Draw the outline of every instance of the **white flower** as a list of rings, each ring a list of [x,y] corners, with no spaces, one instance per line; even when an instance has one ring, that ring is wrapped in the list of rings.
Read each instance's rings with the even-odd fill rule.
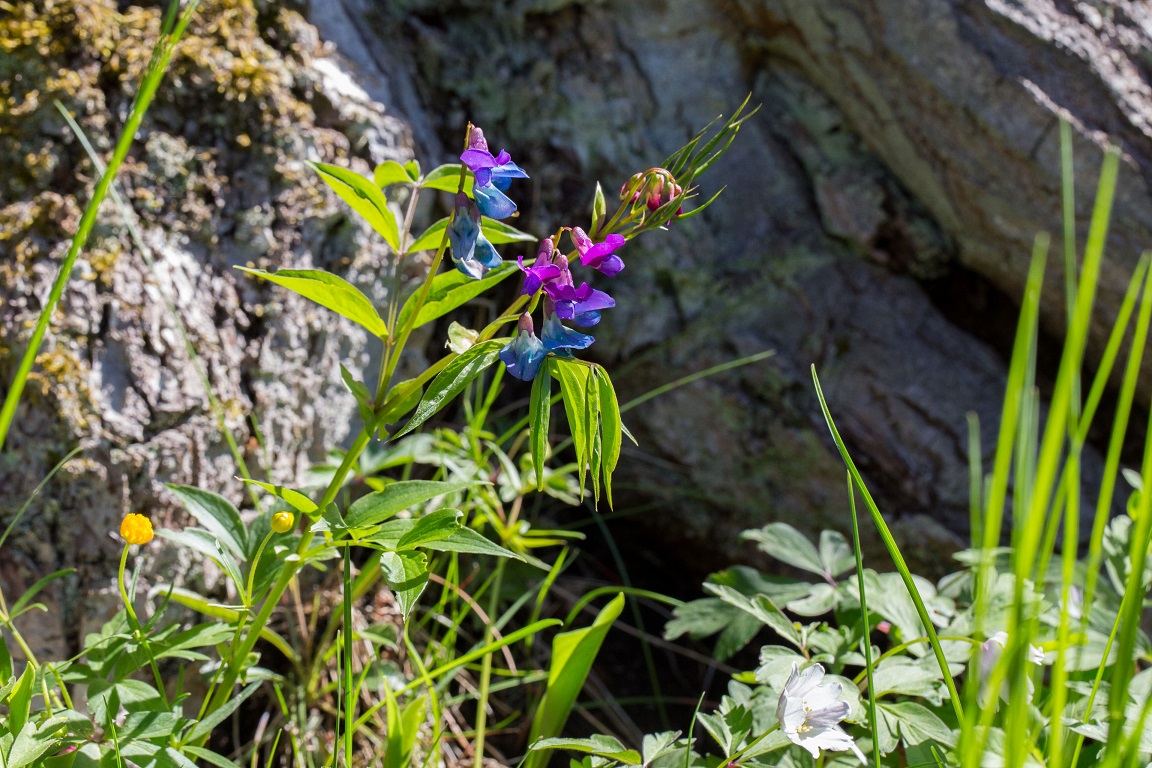
[[[794,743],[807,749],[814,758],[818,758],[820,749],[839,751],[852,750],[865,766],[868,762],[851,737],[839,727],[839,723],[846,718],[850,710],[849,704],[839,699],[843,687],[837,682],[821,683],[825,673],[823,666],[817,663],[800,671],[798,664],[793,663],[792,670],[779,700],[776,714],[783,732]]]
[[[987,687],[988,679],[999,660],[1008,641],[1008,634],[1003,631],[998,631],[979,646],[981,685],[980,697],[982,701],[988,702]],[[1045,660],[1045,655],[1042,649],[1034,645],[1029,644],[1028,648],[1027,659],[1032,664],[1043,664]],[[1000,690],[1000,698],[1007,704],[1009,692],[1007,680]],[[1034,691],[1034,685],[1030,677],[1027,680],[1028,695],[1030,699]]]

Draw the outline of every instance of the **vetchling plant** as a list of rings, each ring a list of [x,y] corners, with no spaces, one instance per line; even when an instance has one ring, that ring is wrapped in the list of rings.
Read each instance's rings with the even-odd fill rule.
[[[246,512],[220,494],[184,485],[169,488],[196,525],[154,531],[148,517],[129,514],[119,530],[125,542],[118,580],[123,607],[72,659],[39,663],[24,646],[25,663],[19,668],[0,635],[0,764],[7,766],[235,766],[241,754],[257,765],[262,735],[232,755],[220,754],[212,734],[247,706],[260,686],[271,686],[285,727],[270,740],[269,765],[283,736],[293,765],[352,765],[360,745],[393,768],[433,760],[444,737],[443,708],[450,698],[447,682],[467,672],[479,690],[471,758],[479,764],[485,752],[487,698],[496,685],[495,656],[561,622],[537,619],[540,599],[562,566],[563,555],[552,566],[532,554],[542,546],[562,544],[571,534],[533,530],[521,512],[525,494],[542,490],[563,501],[579,501],[590,484],[593,501],[612,500],[612,478],[626,433],[611,380],[603,367],[575,357],[595,341],[587,332],[615,300],[573,273],[612,277],[625,268],[620,253],[633,238],[702,211],[715,197],[688,211],[699,178],[726,149],[748,115],[744,104],[708,138],[706,129],[657,168],[635,174],[623,186],[614,212],[598,184],[587,225],[561,227],[539,242],[534,259],[505,262],[495,247],[536,241],[503,221],[517,212],[509,191],[528,175],[503,151],[493,154],[481,129],[468,125],[460,161],[423,173],[418,163],[386,162],[369,179],[342,167],[316,162],[319,177],[376,231],[394,254],[384,274],[393,288],[382,308],[341,277],[320,270],[243,268],[244,272],[294,292],[350,320],[384,345],[379,369],[362,382],[345,367],[336,372],[356,399],[364,426],[336,464],[310,473],[316,485],[288,486],[243,474],[257,507]],[[592,626],[563,633],[554,639],[551,670],[538,673],[546,691],[531,717],[533,738],[555,737],[563,726],[601,642],[623,606],[622,596],[609,603]],[[448,353],[412,379],[397,381],[396,371],[414,331],[444,317],[514,275],[523,279],[520,294],[482,329],[448,328]],[[222,588],[213,595],[168,584],[137,595],[140,566],[155,536],[202,556],[220,571]],[[489,415],[506,373],[531,385],[528,417],[502,437],[488,433]],[[419,649],[410,632],[422,597],[433,582],[444,587],[436,613],[452,617],[453,629]],[[353,603],[382,582],[388,586],[403,625],[356,626]],[[522,562],[538,571],[537,584],[510,607],[499,600],[507,562]],[[561,400],[572,442],[572,462],[550,468],[550,414]],[[451,214],[418,233],[411,231],[419,205],[451,194]],[[464,429],[422,431],[433,417],[458,400],[468,417]],[[401,278],[417,253],[433,253],[420,286],[405,296]],[[459,576],[474,558],[486,558],[484,583],[466,593]],[[3,612],[5,625],[21,638],[14,624],[43,583]],[[315,706],[335,725],[331,741],[311,737]],[[338,573],[335,594],[301,595],[327,573]],[[462,643],[466,615],[487,615],[481,635]],[[168,609],[175,602],[207,619],[190,626]],[[168,21],[178,38],[195,4],[176,17],[174,3]],[[387,654],[404,655],[412,672],[382,663]],[[515,624],[533,596],[538,598],[529,622]],[[455,269],[441,271],[447,253]]]

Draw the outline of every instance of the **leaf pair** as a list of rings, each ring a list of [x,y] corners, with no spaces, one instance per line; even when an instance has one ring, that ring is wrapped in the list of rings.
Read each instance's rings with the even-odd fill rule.
[[[548,359],[536,378],[543,379],[539,387],[534,383],[530,412],[533,453],[539,488],[543,478],[543,459],[547,451],[548,410],[550,406],[551,378],[555,377],[559,382],[580,471],[581,494],[585,486],[585,473],[590,471],[595,503],[599,501],[601,476],[608,504],[612,505],[611,477],[619,460],[624,432],[617,398],[607,372],[600,366],[587,364],[572,358],[553,357]]]

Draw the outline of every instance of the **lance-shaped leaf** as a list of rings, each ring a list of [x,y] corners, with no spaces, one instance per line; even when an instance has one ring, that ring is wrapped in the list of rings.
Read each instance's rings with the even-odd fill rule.
[[[416,315],[412,328],[419,327],[448,313],[502,281],[520,270],[514,262],[505,262],[491,270],[482,279],[474,279],[455,269],[439,273],[432,281],[424,304]],[[401,309],[397,323],[397,328],[403,328],[411,316],[422,292],[418,291],[409,297]]]
[[[360,325],[377,337],[384,338],[388,336],[388,329],[369,299],[357,288],[340,277],[322,270],[282,270],[272,273],[263,270],[237,267],[241,270],[289,289]]]
[[[386,198],[378,185],[374,182],[348,169],[324,163],[312,163],[313,167],[330,187],[362,217],[366,220],[394,251],[399,251],[399,238],[395,215],[388,209]]]
[[[599,367],[589,368],[589,374],[586,381],[585,402],[585,437],[587,441],[586,451],[590,461],[590,471],[593,489],[593,495],[594,505],[598,505],[600,489],[601,455],[600,406],[600,389],[597,381],[598,377]]]
[[[412,551],[383,552],[380,561],[382,574],[395,594],[402,613],[402,617],[406,620],[428,582],[427,557],[425,553]]]
[[[606,497],[610,507],[612,506],[611,478],[621,454],[623,428],[618,400],[611,381],[605,369],[599,367],[597,376],[600,398],[600,418],[602,433],[602,470]]]
[[[242,481],[258,486],[284,501],[302,514],[312,515],[318,511],[317,505],[306,495],[298,491],[278,485],[250,479],[242,479]]]
[[[443,495],[454,493],[472,486],[472,481],[448,482],[416,480],[392,483],[381,491],[361,497],[348,508],[345,523],[349,528],[359,528],[378,524],[415,505]]]
[[[204,528],[208,530],[237,560],[244,561],[248,559],[249,545],[246,528],[237,509],[226,499],[215,493],[190,486],[168,485],[168,489],[174,493],[186,508]]]
[[[448,538],[461,527],[459,521],[463,513],[457,509],[447,508],[433,512],[418,519],[415,526],[401,537],[396,546],[397,550],[411,549]]]
[[[416,179],[410,175],[404,166],[394,160],[389,160],[375,167],[373,175],[373,180],[378,188],[382,189],[390,185],[398,183],[412,184]]]
[[[531,727],[529,743],[535,743],[539,740],[556,737],[563,728],[607,633],[622,611],[625,601],[621,593],[600,612],[591,626],[559,634],[553,640],[551,665],[545,694],[538,708]],[[545,768],[551,753],[543,751],[530,752],[524,763],[525,768]]]
[[[533,381],[531,392],[530,409],[531,451],[536,479],[537,490],[542,492],[544,485],[544,464],[549,450],[548,439],[551,405],[551,358],[546,357]]]
[[[450,402],[473,380],[496,361],[502,348],[507,344],[508,339],[495,339],[478,343],[463,354],[458,356],[430,383],[411,420],[393,439],[397,439],[417,428]]]
[[[551,368],[553,374],[560,382],[566,414],[579,468],[581,495],[583,492],[585,474],[589,457],[586,424],[586,393],[589,368],[585,365],[562,358],[555,358],[555,363]]]

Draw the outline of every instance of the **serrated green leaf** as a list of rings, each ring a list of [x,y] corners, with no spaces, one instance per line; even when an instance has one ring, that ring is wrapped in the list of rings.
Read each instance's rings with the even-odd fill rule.
[[[394,251],[399,251],[399,235],[395,217],[387,206],[387,200],[380,188],[374,181],[367,179],[351,170],[324,163],[311,163],[312,167],[319,173],[321,178],[331,188],[363,218],[367,221]]]
[[[420,185],[424,189],[433,189],[455,193],[459,188],[459,182],[462,166],[458,164],[445,164],[434,169],[426,175]],[[463,191],[471,197],[473,189],[474,179],[472,172],[464,168],[465,179]]]
[[[403,552],[383,552],[380,561],[382,574],[394,593],[401,610],[403,619],[407,619],[428,582],[427,557],[423,552],[405,551]]]
[[[548,452],[548,439],[551,405],[551,357],[545,357],[532,383],[529,418],[531,437],[531,451],[536,479],[537,492],[544,489],[544,467]]]
[[[508,339],[494,339],[479,343],[462,355],[457,356],[429,385],[412,418],[404,428],[392,438],[397,439],[417,428],[450,402],[473,380],[496,361],[502,348],[508,343]]]
[[[805,571],[823,576],[824,568],[817,549],[810,540],[790,525],[782,522],[773,522],[757,530],[750,530],[742,532],[740,539],[757,542],[757,548],[776,559]]]
[[[451,482],[415,480],[392,483],[381,491],[361,497],[348,508],[344,523],[350,528],[361,528],[378,524],[415,505],[437,497],[458,492],[474,485],[473,481]]]
[[[306,495],[298,491],[278,485],[255,480],[241,478],[243,482],[251,483],[258,486],[284,501],[299,512],[306,515],[311,515],[318,510],[317,505]]]
[[[417,521],[415,526],[401,537],[396,546],[397,550],[411,549],[450,537],[460,526],[459,519],[463,513],[456,509],[445,508],[420,517]]]
[[[600,367],[597,379],[599,384],[600,416],[602,435],[602,469],[606,497],[610,507],[612,506],[611,478],[617,466],[621,452],[623,431],[618,400],[611,381],[606,370]]]
[[[482,279],[474,279],[454,269],[437,274],[433,279],[425,302],[416,316],[412,328],[419,327],[446,314],[486,291],[511,275],[519,272],[518,264],[508,261],[487,272]],[[397,326],[401,328],[406,327],[421,293],[420,289],[406,300],[399,314]]]
[[[135,740],[170,736],[177,731],[178,727],[183,720],[170,712],[159,712],[146,711],[142,712],[133,712],[127,715],[123,724],[118,727],[118,738],[125,740]]]
[[[410,177],[404,166],[393,160],[389,160],[375,167],[373,175],[373,179],[378,188],[383,189],[390,185],[398,183],[403,183],[410,184],[415,180]]]
[[[264,270],[241,267],[236,269],[264,279],[288,289],[358,324],[379,338],[387,338],[388,329],[369,299],[356,287],[336,275],[320,270],[280,270],[271,274]]]

